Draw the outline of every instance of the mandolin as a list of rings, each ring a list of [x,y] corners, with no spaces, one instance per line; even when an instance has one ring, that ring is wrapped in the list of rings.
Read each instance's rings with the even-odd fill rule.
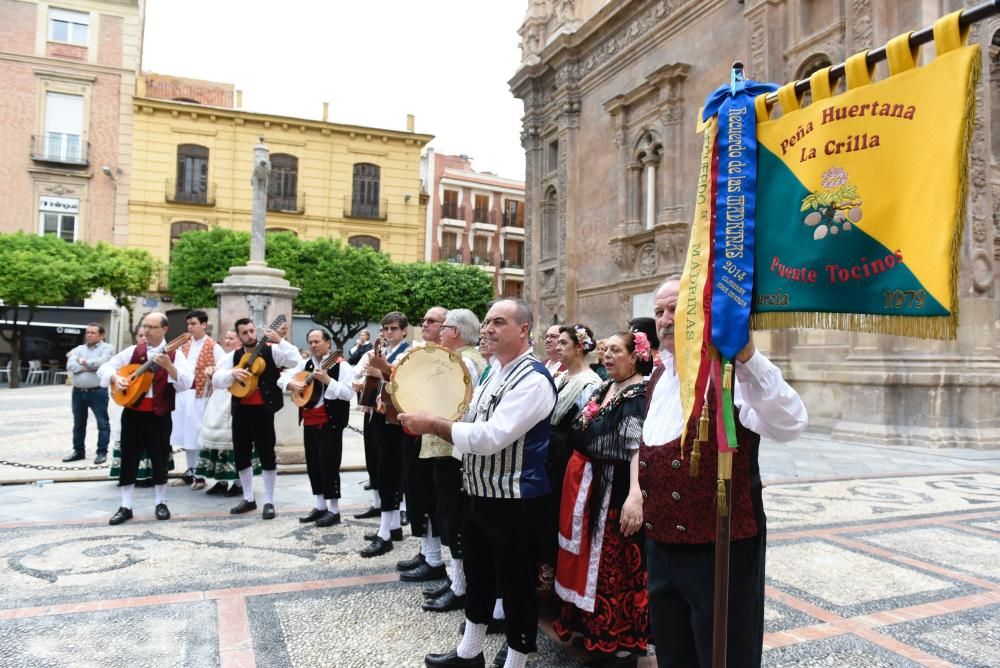
[[[303,370],[299,372],[294,376],[293,380],[304,384],[304,386],[301,392],[291,391],[291,399],[294,404],[299,407],[304,407],[310,402],[314,388],[313,380],[317,370],[315,369],[311,372]],[[341,351],[334,351],[326,356],[320,365],[319,370],[326,371],[342,360],[343,358]]]
[[[143,364],[131,364],[121,367],[117,373],[120,377],[128,378],[129,386],[123,391],[114,386],[110,388],[111,396],[116,403],[124,407],[129,408],[137,406],[147,394],[152,384],[155,372],[159,367],[152,359],[148,359]],[[168,353],[173,351],[185,344],[192,336],[188,333],[184,333],[168,343],[163,352]]]
[[[263,336],[259,340],[257,345],[251,354],[244,352],[239,362],[233,369],[245,369],[250,373],[249,377],[243,381],[238,380],[234,377],[229,390],[232,395],[238,398],[245,398],[253,394],[258,388],[259,377],[263,374],[266,368],[266,362],[261,355],[268,343],[267,337]],[[288,320],[285,315],[278,315],[267,329],[276,330]]]
[[[367,407],[375,407],[376,400],[380,393],[382,382],[381,378],[366,375],[358,402],[360,406]],[[373,345],[372,356],[381,356],[385,341],[382,337],[378,337]]]

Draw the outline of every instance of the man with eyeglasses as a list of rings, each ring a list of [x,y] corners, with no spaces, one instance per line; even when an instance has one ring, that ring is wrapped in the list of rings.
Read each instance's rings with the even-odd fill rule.
[[[185,391],[193,385],[193,374],[182,351],[178,349],[165,354],[168,320],[162,313],[150,313],[143,319],[142,326],[146,342],[126,348],[100,367],[98,372],[102,385],[124,390],[131,384],[128,378],[117,372],[128,364],[142,364],[151,359],[155,362],[151,387],[138,405],[124,407],[121,422],[121,439],[122,459],[119,483],[122,504],[109,521],[110,525],[117,525],[133,518],[132,499],[142,449],[147,449],[152,464],[155,489],[155,515],[158,520],[170,519],[170,513],[165,501],[167,484],[167,462],[170,456],[171,412],[175,409],[175,393]]]
[[[377,486],[380,521],[379,530],[364,537],[371,543],[360,552],[362,557],[369,558],[381,555],[392,550],[394,540],[403,540],[399,509],[402,496],[403,429],[398,425],[387,422],[383,406],[372,415],[370,427],[374,438],[378,445]],[[394,311],[385,315],[380,323],[384,347],[377,356],[374,350],[368,352],[359,367],[364,370],[364,374],[385,381],[390,379],[393,363],[410,347],[406,339],[408,318],[402,312]]]
[[[547,331],[544,337],[543,347],[547,358],[543,364],[553,378],[558,372],[566,370],[558,355],[558,341],[560,333],[560,325],[556,324],[551,326]]]

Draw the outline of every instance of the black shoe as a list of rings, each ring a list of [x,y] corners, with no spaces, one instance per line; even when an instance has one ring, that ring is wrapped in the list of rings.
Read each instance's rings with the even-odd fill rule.
[[[299,522],[304,524],[314,522],[324,516],[328,512],[324,509],[314,509],[306,516],[299,518]]]
[[[359,514],[355,514],[353,518],[359,519],[363,519],[379,517],[381,513],[381,511],[373,506],[370,506],[369,509]]]
[[[445,592],[450,591],[452,582],[449,580],[442,584],[426,588],[422,590],[422,595],[427,599],[435,599],[443,595]]]
[[[333,513],[328,511],[316,521],[316,526],[321,527],[329,527],[341,523],[341,517],[340,513]]]
[[[493,663],[494,668],[501,668],[505,667],[509,646],[506,640],[498,651],[494,658]]]
[[[400,580],[406,582],[424,582],[434,580],[438,580],[446,577],[446,570],[444,565],[432,566],[426,563],[422,563],[417,567],[400,573]]]
[[[206,491],[206,495],[225,495],[228,489],[227,483],[220,481]]]
[[[237,484],[230,486],[224,495],[227,497],[231,497],[242,496],[243,490],[241,486]]]
[[[369,483],[366,483],[363,487],[364,491],[369,491],[375,488]]]
[[[418,552],[418,553],[415,557],[397,562],[396,569],[401,572],[412,570],[427,563],[423,554]]]
[[[499,619],[493,618],[487,625],[487,634],[506,634],[506,623],[505,619]],[[459,626],[459,635],[464,635],[466,625],[466,621],[462,621]]]
[[[93,462],[94,466],[104,464],[107,460],[106,453],[98,453],[95,458]]]
[[[409,522],[407,511],[403,510],[405,511],[400,511],[400,522],[401,526],[408,526]]]
[[[274,519],[276,515],[275,510],[273,504],[269,503],[265,503],[263,506],[262,515],[262,519],[267,520]]]
[[[133,518],[133,514],[132,510],[124,507],[120,507],[109,521],[110,526],[119,525]]]
[[[85,452],[75,451],[73,453],[63,458],[62,462],[66,463],[78,461],[85,459]]]
[[[452,666],[466,668],[485,668],[485,661],[482,653],[472,658],[467,659],[459,657],[456,649],[444,654],[429,654],[425,656],[425,665],[427,668],[450,667]]]
[[[369,558],[385,554],[393,549],[393,545],[391,540],[387,541],[376,536],[367,547],[360,551],[360,556],[364,558]]]
[[[181,478],[186,484],[191,485],[195,480],[195,473],[194,469],[187,469]]]
[[[390,529],[390,541],[402,541],[404,538],[403,533],[401,528],[397,529]],[[371,541],[378,537],[377,532],[372,532],[364,535],[365,540]]]
[[[155,506],[155,515],[157,520],[166,520],[170,519],[171,515],[169,509],[165,503],[160,503]]]
[[[236,506],[230,509],[230,514],[241,514],[256,510],[257,508],[255,501],[248,501],[244,499]]]
[[[449,588],[444,594],[437,598],[426,601],[422,606],[423,611],[436,612],[446,612],[455,610],[464,609],[466,597],[457,595]]]

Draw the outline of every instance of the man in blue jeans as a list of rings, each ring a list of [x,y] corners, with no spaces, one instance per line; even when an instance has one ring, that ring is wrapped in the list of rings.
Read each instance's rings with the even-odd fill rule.
[[[93,411],[98,427],[98,441],[94,465],[105,464],[110,436],[110,427],[107,408],[109,397],[108,389],[102,388],[96,369],[110,360],[114,353],[112,346],[103,341],[104,327],[98,323],[89,323],[85,331],[85,344],[76,347],[67,356],[67,370],[71,375],[73,387],[72,396],[72,409],[74,421],[73,440],[73,453],[64,458],[63,462],[79,461],[85,459],[85,440],[88,410]]]

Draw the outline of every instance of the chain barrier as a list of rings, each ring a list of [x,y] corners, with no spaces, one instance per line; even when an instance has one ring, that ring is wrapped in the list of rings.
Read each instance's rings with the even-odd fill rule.
[[[81,471],[100,470],[109,468],[107,464],[95,465],[72,466],[54,465],[28,464],[0,459],[0,465],[21,468],[45,471]],[[171,455],[185,452],[183,449],[175,449],[171,451]]]

